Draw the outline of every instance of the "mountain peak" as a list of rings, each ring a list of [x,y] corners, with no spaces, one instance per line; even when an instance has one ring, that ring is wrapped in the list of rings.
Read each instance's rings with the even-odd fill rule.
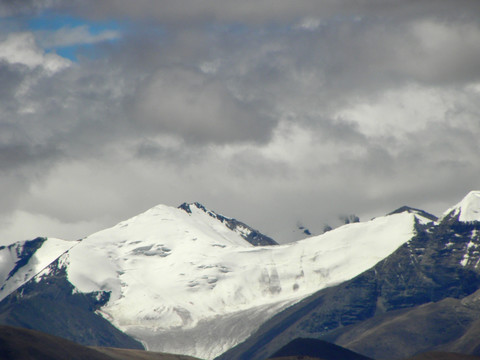
[[[178,207],[178,208],[183,210],[190,214],[192,214],[192,210],[191,207],[194,206],[199,209],[204,211],[205,212],[209,211],[200,203],[199,202],[189,203],[184,202],[179,206]]]
[[[405,212],[416,214],[433,221],[437,221],[438,219],[436,216],[425,211],[420,209],[414,208],[407,206],[403,206],[386,215],[388,215],[399,214]]]
[[[469,192],[460,202],[453,207],[449,209],[444,213],[444,217],[458,217],[458,220],[462,222],[480,221],[480,190]]]
[[[233,218],[226,217],[208,209],[199,202],[189,203],[184,202],[178,208],[185,211],[190,215],[193,215],[195,211],[195,208],[201,211],[224,224],[227,228],[237,233],[248,242],[253,245],[256,246],[279,245],[276,241],[254,229],[244,223],[237,220]]]

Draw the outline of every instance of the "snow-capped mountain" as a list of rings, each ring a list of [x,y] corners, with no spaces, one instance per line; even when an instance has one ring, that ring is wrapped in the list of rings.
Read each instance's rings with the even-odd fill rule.
[[[453,207],[447,210],[444,214],[444,218],[450,217],[458,219],[458,221],[463,222],[480,221],[480,191],[471,191],[457,204]]]
[[[427,223],[432,220],[415,213],[403,212],[377,218],[368,222],[349,224],[320,235],[285,245],[267,246],[255,246],[250,242],[252,230],[244,224],[214,213],[198,204],[183,204],[179,209],[160,205],[108,229],[96,233],[69,247],[59,249],[57,256],[64,252],[58,260],[35,277],[34,281],[40,283],[61,268],[77,293],[93,294],[104,301],[97,312],[121,330],[139,340],[150,350],[187,354],[206,359],[212,358],[242,341],[265,321],[279,311],[321,289],[347,280],[372,267],[414,236],[414,223]],[[13,259],[4,271],[16,266]],[[257,231],[256,239],[263,239]]]

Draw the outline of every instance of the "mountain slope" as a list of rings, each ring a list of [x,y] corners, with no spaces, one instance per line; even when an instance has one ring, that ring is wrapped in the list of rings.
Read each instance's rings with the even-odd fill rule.
[[[12,315],[22,313],[13,304],[28,300],[21,297],[27,285],[30,292],[41,296],[43,284],[55,276],[65,282],[58,286],[63,289],[63,302],[72,302],[72,298],[66,295],[70,283],[74,294],[83,294],[93,301],[89,306],[93,316],[101,315],[119,329],[142,342],[151,350],[188,354],[204,358],[211,358],[239,343],[275,313],[320,289],[334,285],[351,278],[371,267],[414,236],[414,223],[426,223],[431,221],[416,214],[406,212],[378,218],[368,222],[349,224],[322,235],[285,245],[269,246],[253,246],[248,240],[249,234],[245,227],[207,210],[198,204],[191,204],[178,209],[160,205],[142,214],[85,238],[62,255],[55,266],[49,267],[0,303],[0,308]],[[62,325],[58,330],[75,339],[75,331]],[[37,327],[39,323],[22,319],[24,326]],[[114,331],[107,328],[108,338],[112,338]],[[14,317],[6,317],[0,314],[8,324]]]
[[[362,355],[328,342],[320,340],[308,338],[298,338],[293,340],[273,354],[271,358],[282,358],[290,356],[308,356],[314,358],[320,358],[326,360],[335,360],[339,359],[346,360],[371,360],[371,359]]]
[[[437,302],[424,304],[413,308],[394,311],[379,315],[355,325],[343,328],[327,337],[331,341],[355,351],[366,353],[378,359],[400,359],[419,352],[435,350],[440,350],[471,354],[480,355],[480,328],[480,290],[462,299],[447,298]]]
[[[110,360],[112,359],[92,349],[77,344],[73,342],[36,331],[7,326],[0,326],[0,358],[6,360],[28,360],[32,359],[41,360],[59,360],[63,359],[78,360],[90,359],[93,360]]]
[[[447,352],[440,352],[436,351],[434,352],[430,352],[419,354],[415,356],[408,359],[406,360],[480,360],[480,357],[471,355],[457,353]]]
[[[5,324],[34,329],[53,335],[63,337],[84,345],[112,346],[139,349],[143,349],[142,344],[121,332],[101,316],[95,312],[109,300],[109,294],[104,292],[80,293],[67,281],[65,269],[59,258],[45,269],[36,277],[32,279],[13,292],[0,303],[0,324]]]
[[[4,360],[62,360],[66,359],[73,360],[141,360],[196,360],[191,357],[157,353],[152,353],[136,350],[115,349],[107,348],[91,348],[83,346],[62,338],[50,335],[37,331],[8,326],[0,326],[0,358]]]
[[[52,238],[39,238],[31,240],[15,243],[8,246],[0,246],[0,301],[4,298],[31,279],[51,263],[56,260],[59,256],[77,244],[77,242],[63,240]]]
[[[299,336],[323,338],[332,341],[336,339],[327,335],[345,327],[394,310],[410,308],[433,301],[439,301],[447,297],[462,298],[480,289],[480,236],[480,222],[475,220],[458,221],[458,213],[465,213],[465,204],[472,204],[468,200],[458,205],[459,212],[448,212],[440,224],[416,224],[416,235],[392,254],[369,270],[351,280],[337,286],[322,290],[277,315],[262,326],[257,332],[244,342],[222,355],[218,359],[263,359],[292,339]],[[413,341],[407,356],[423,349],[421,347],[415,348]],[[363,347],[361,353],[373,357],[377,353],[369,353]],[[390,357],[394,356],[386,351]]]

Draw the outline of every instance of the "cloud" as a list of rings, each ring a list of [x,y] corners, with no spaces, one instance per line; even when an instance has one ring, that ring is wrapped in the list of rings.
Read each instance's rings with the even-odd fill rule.
[[[465,17],[458,2],[444,1],[407,2],[379,1],[274,1],[251,2],[209,1],[181,3],[170,1],[102,1],[41,3],[54,11],[84,19],[84,26],[69,26],[41,35],[26,28],[21,20],[17,28],[0,35],[0,158],[0,186],[7,190],[0,212],[11,226],[0,235],[20,239],[21,221],[43,233],[46,223],[64,236],[73,239],[136,214],[160,202],[174,206],[186,201],[200,201],[214,210],[239,219],[284,242],[292,240],[292,231],[299,221],[318,234],[326,223],[338,221],[338,214],[358,214],[363,220],[389,212],[402,205],[416,206],[438,214],[478,185],[479,163],[479,42],[478,3],[460,1],[469,10]],[[82,56],[75,64],[44,48],[88,43],[93,56]],[[130,21],[121,31],[93,33],[88,19],[111,19]],[[40,11],[33,2],[21,2],[16,10],[2,1],[3,11],[29,18]]]
[[[108,41],[118,40],[121,36],[120,32],[115,30],[106,30],[93,34],[87,25],[81,25],[83,26],[71,27],[63,27],[54,31],[40,31],[36,33],[37,40],[42,47],[47,48],[53,48],[70,46],[92,44]]]
[[[0,0],[0,17],[8,17],[29,14],[42,12],[40,11],[51,8],[60,4],[61,0],[17,0],[13,1],[7,0]]]
[[[46,53],[40,48],[37,45],[33,34],[28,32],[22,33],[11,33],[2,41],[0,41],[0,59],[11,64],[19,64],[24,65],[31,69],[36,67],[40,67],[51,73],[61,70],[70,65],[70,61],[55,54],[50,54]]]
[[[417,36],[424,50],[422,55],[425,59],[424,62],[417,64],[417,69],[421,71],[424,76],[431,79],[439,78],[445,81],[462,83],[465,82],[474,82],[479,80],[478,69],[480,65],[480,29],[479,24],[467,23],[458,25],[429,21],[424,21],[416,24],[413,31]]]
[[[36,214],[23,211],[17,211],[2,220],[0,224],[3,228],[2,235],[2,239],[0,239],[0,244],[5,245],[9,244],[12,239],[33,239],[40,236],[45,237],[51,237],[64,239],[69,238],[75,240],[83,238],[86,233],[94,232],[101,224],[94,222],[84,222],[66,223],[55,218],[51,218],[43,214]],[[30,226],[25,226],[26,223]]]
[[[180,3],[174,0],[140,0],[134,4],[127,0],[112,0],[92,1],[79,0],[64,2],[63,6],[70,11],[77,11],[86,16],[94,18],[115,17],[122,17],[127,16],[134,19],[155,20],[164,24],[188,26],[193,26],[216,23],[243,23],[253,25],[262,25],[266,23],[294,23],[306,18],[319,18],[334,19],[338,21],[354,19],[358,17],[374,17],[378,16],[389,17],[392,22],[408,19],[432,16],[443,18],[463,18],[468,17],[475,18],[475,14],[480,10],[480,4],[467,0],[459,0],[454,3],[448,0],[430,0],[419,2],[412,0],[400,2],[389,0],[360,1],[352,2],[348,0],[328,0],[324,1],[306,0],[299,0],[294,3],[288,0],[269,0],[255,1],[251,0],[240,2],[233,0],[211,0],[203,1],[187,0]],[[468,9],[468,11],[459,11],[459,9]]]
[[[273,122],[258,109],[255,104],[235,96],[226,84],[200,72],[183,69],[170,69],[166,71],[160,71],[153,75],[138,94],[133,116],[136,120],[135,124],[149,133],[166,133],[175,134],[190,142],[220,142],[241,140],[246,141],[260,139],[264,140],[269,134]]]

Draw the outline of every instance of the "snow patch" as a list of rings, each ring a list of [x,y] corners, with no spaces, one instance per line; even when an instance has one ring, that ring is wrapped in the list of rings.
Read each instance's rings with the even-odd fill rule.
[[[460,264],[464,267],[467,265],[471,256],[472,252],[473,251],[478,247],[478,245],[472,241],[471,241],[467,244],[464,256],[460,262]],[[470,249],[474,248],[474,250],[472,250]]]

